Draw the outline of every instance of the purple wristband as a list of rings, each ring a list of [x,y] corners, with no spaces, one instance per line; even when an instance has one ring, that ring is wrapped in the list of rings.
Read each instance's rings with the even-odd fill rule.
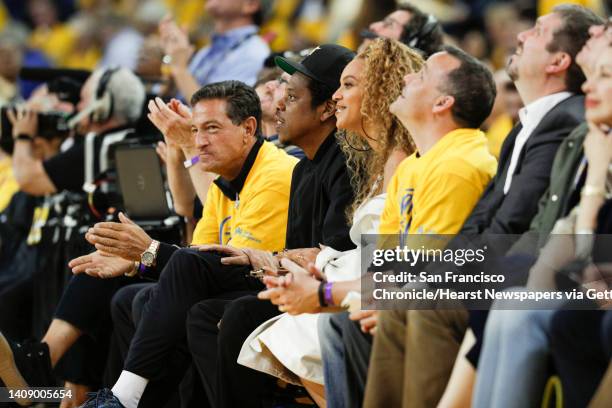
[[[141,275],[142,276],[145,272],[147,268],[146,267],[143,263],[139,263],[138,271],[139,275]]]
[[[332,290],[333,282],[326,282],[324,286],[324,297],[325,303],[329,306],[334,306],[334,303],[332,294]]]
[[[190,159],[185,160],[183,164],[184,164],[184,167],[188,169],[194,165],[199,162],[199,156],[197,155],[195,156],[194,156]]]

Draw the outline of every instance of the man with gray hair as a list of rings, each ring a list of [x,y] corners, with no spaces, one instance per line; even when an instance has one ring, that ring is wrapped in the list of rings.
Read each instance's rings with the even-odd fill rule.
[[[83,139],[74,135],[74,143],[70,148],[45,161],[33,158],[33,140],[37,138],[38,120],[37,113],[27,107],[8,114],[13,126],[13,137],[15,141],[13,157],[13,164],[15,176],[21,190],[31,195],[42,196],[66,190],[77,192],[81,192],[85,183],[91,183],[96,175],[106,170],[107,158],[95,157],[106,151],[104,147],[124,139],[130,131],[129,127],[137,122],[141,114],[145,98],[145,92],[143,84],[132,72],[124,68],[112,68],[94,71],[81,88],[81,98],[77,106],[79,112],[71,121],[77,134],[85,135]]]
[[[108,68],[94,71],[85,82],[81,89],[80,100],[77,106],[78,113],[69,121],[69,125],[74,131],[72,146],[47,160],[40,160],[33,155],[38,143],[49,143],[37,136],[38,116],[31,105],[10,112],[8,116],[13,125],[14,148],[13,163],[15,177],[22,191],[35,196],[57,195],[64,191],[84,194],[84,187],[95,182],[109,167],[108,151],[112,144],[122,141],[131,133],[142,112],[145,99],[144,85],[130,70],[123,68]],[[97,386],[101,379],[106,356],[104,349],[110,335],[110,319],[90,317],[100,310],[103,316],[108,315],[108,301],[116,289],[115,282],[91,280],[70,280],[54,313],[53,318],[41,342],[30,342],[23,345],[25,359],[7,357],[6,339],[0,332],[0,367],[8,361],[14,361],[21,370],[18,376],[26,377],[30,386],[52,386],[55,382],[52,370],[66,354],[60,374],[72,394],[71,402],[83,402],[89,386]],[[75,237],[68,251],[74,251],[73,256],[82,255],[84,237]],[[19,377],[10,373],[7,381],[6,370],[0,369],[0,375],[5,383]],[[86,204],[80,204],[85,218],[89,211]],[[4,308],[3,313],[13,315],[15,311]],[[26,399],[16,401],[24,405],[29,403]],[[45,268],[40,275],[49,274],[49,269]],[[97,361],[91,364],[89,357]]]

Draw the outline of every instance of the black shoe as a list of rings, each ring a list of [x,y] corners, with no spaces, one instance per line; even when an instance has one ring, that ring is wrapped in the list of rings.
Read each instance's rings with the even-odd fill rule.
[[[28,341],[20,344],[12,342],[7,339],[0,332],[0,378],[7,388],[25,389],[32,387],[55,386],[55,381],[52,372],[51,364],[48,347],[46,343]],[[23,406],[29,405],[30,401],[26,400],[17,400],[17,403]]]
[[[90,399],[78,408],[125,408],[120,402],[117,397],[115,397],[110,389],[103,389],[99,391],[94,393],[89,393]]]

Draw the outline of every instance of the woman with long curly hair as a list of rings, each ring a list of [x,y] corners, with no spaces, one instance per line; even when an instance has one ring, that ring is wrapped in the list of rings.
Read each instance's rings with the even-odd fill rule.
[[[343,253],[327,246],[317,256],[316,265],[328,281],[346,281],[359,279],[361,267],[361,234],[376,234],[384,205],[386,185],[399,163],[414,151],[414,144],[408,132],[389,111],[389,106],[399,95],[403,86],[403,78],[406,74],[419,71],[424,62],[420,55],[397,41],[383,38],[376,40],[347,65],[342,74],[340,88],[332,95],[336,105],[337,128],[341,130],[338,134],[342,148],[345,153],[355,193],[354,203],[347,211],[347,215],[352,221],[350,235],[357,248]],[[305,386],[320,407],[325,405],[323,386],[323,369],[317,331],[318,314],[303,314],[295,316],[286,313],[270,320],[254,331],[244,344],[238,360],[241,364],[273,375],[291,383]]]

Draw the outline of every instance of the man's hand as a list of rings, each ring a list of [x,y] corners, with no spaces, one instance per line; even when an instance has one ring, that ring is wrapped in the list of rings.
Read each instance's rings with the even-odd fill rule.
[[[269,252],[261,250],[246,248],[238,248],[227,245],[210,244],[212,245],[206,245],[194,246],[194,248],[200,251],[204,251],[217,252],[225,256],[221,259],[221,263],[225,265],[250,265],[254,270],[261,269],[273,273],[277,273],[279,266],[279,260]]]
[[[234,265],[249,265],[249,260],[246,254],[243,249],[236,248],[229,245],[209,244],[205,245],[201,245],[193,246],[191,248],[204,252],[216,252],[220,254],[226,256],[221,259],[221,263],[225,264]]]
[[[362,311],[357,311],[350,314],[349,318],[354,321],[359,321],[361,328],[362,332],[367,333],[371,335],[375,334],[377,322],[378,314],[378,310],[360,310]]]
[[[248,248],[242,249],[246,255],[253,270],[257,270],[261,269],[271,273],[276,274],[280,268],[279,259],[270,252],[266,251]],[[229,264],[230,259],[226,258],[224,263]]]
[[[126,273],[131,271],[134,266],[133,262],[125,260],[119,257],[98,251],[71,260],[68,265],[74,274],[86,273],[88,275],[95,277],[104,279],[122,276]]]
[[[178,146],[184,149],[192,149],[194,146],[194,138],[191,131],[191,113],[189,108],[174,98],[166,105],[161,98],[157,97],[149,101],[148,106],[149,112],[147,116],[152,123],[157,127],[164,136],[166,143],[170,146]]]
[[[156,152],[158,156],[163,163],[165,165],[168,161],[168,148],[166,144],[162,141],[159,141],[156,146]]]
[[[167,62],[174,68],[187,68],[189,61],[195,50],[195,48],[190,44],[186,30],[180,28],[172,18],[172,16],[167,16],[159,23],[159,32],[162,46],[166,55],[170,57],[170,61]]]
[[[305,269],[310,263],[315,263],[317,255],[321,252],[321,248],[302,248],[298,249],[287,250],[278,256],[285,257],[296,263]]]
[[[128,261],[140,261],[142,253],[146,251],[152,242],[152,238],[140,227],[127,218],[123,213],[119,213],[119,218],[122,223],[104,222],[95,224],[93,228],[90,228],[85,237],[86,239],[100,251],[123,258]]]
[[[15,138],[22,133],[31,137],[35,137],[38,129],[38,117],[37,113],[30,109],[28,109],[24,106],[20,106],[15,109],[7,109],[7,116],[13,127],[13,138]]]
[[[282,276],[268,276],[264,277],[264,282],[268,288],[258,294],[258,299],[268,299],[274,304],[279,306],[279,310],[294,315],[305,313],[317,313],[321,311],[318,295],[318,289],[322,275],[312,263],[305,270],[295,263],[287,259],[282,259],[280,264],[290,272],[286,275]]]

